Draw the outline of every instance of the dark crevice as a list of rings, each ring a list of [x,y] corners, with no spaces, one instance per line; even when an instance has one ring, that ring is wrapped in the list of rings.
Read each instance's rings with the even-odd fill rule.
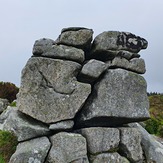
[[[131,118],[119,117],[112,117],[102,116],[100,117],[95,117],[88,120],[86,120],[82,122],[77,122],[75,128],[76,129],[86,128],[91,127],[114,127],[112,128],[119,127],[124,127],[124,125],[128,123],[137,122],[145,120],[147,120],[147,118],[143,118],[139,119],[135,118],[136,119]]]
[[[79,128],[77,127],[78,125],[77,124],[81,114],[81,112],[84,112],[83,108],[85,108],[85,104],[86,105],[93,102],[93,101],[97,96],[97,90],[94,88],[96,84],[102,80],[107,72],[106,71],[108,70],[105,70],[100,76],[97,80],[91,83],[91,92],[89,96],[87,98],[81,109],[77,112],[74,118],[74,129]]]
[[[56,57],[48,56],[43,56],[40,54],[36,54],[38,55],[33,55],[32,58],[45,58],[54,60],[57,59],[65,61],[71,61],[77,63],[81,65],[82,63],[78,61],[71,59],[67,59],[64,57],[54,56]]]
[[[47,137],[50,143],[50,147],[44,160],[44,163],[47,163],[47,161],[50,151],[52,147],[52,143],[49,137]]]
[[[33,124],[39,124],[41,126],[45,126],[49,128],[49,125],[48,124],[41,121],[32,117],[31,116],[26,114],[23,112],[18,110],[18,113],[20,117],[21,118],[25,121],[26,121],[32,125],[36,126]]]
[[[121,66],[110,66],[109,69],[122,69],[126,70],[130,72],[133,72],[137,74],[145,74],[143,73],[129,69]]]
[[[21,143],[29,141],[35,139],[45,137],[47,137],[51,135],[51,134],[50,130],[48,134],[38,135],[31,138],[20,141],[17,142],[20,143]]]

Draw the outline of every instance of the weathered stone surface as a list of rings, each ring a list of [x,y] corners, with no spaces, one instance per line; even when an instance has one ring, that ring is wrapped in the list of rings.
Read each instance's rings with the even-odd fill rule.
[[[34,55],[35,56],[41,56],[50,58],[59,59],[64,59],[74,61],[81,63],[83,62],[85,58],[84,53],[84,51],[83,50],[68,46],[62,45],[56,45],[58,44],[52,45],[48,45],[48,47],[44,46],[42,48],[43,53],[36,53],[38,49],[37,43],[35,46],[34,44],[34,51],[33,49]],[[41,46],[38,47],[41,48]]]
[[[131,52],[137,53],[142,49],[148,48],[147,47],[148,43],[145,39],[138,36],[135,36],[134,34],[126,32],[111,31],[108,31],[104,32],[95,37],[94,42],[93,40],[92,52],[92,56],[94,56],[104,58],[108,54],[109,56],[109,51],[107,50],[125,50]]]
[[[19,110],[27,114],[36,119],[46,123],[53,123],[55,122],[74,118],[75,115],[80,109],[84,103],[91,91],[91,85],[77,82],[76,77],[81,67],[78,63],[70,61],[65,61],[57,59],[50,59],[39,57],[34,57],[29,60],[26,65],[22,72],[22,76],[21,85],[18,96],[17,105]]]
[[[116,152],[114,153],[104,153],[94,156],[91,157],[91,163],[129,163],[129,162],[126,158],[121,156],[117,153]]]
[[[141,58],[134,58],[129,61],[127,59],[118,57],[115,57],[110,63],[110,61],[106,63],[107,67],[121,68],[131,71],[141,74],[144,74],[146,72],[145,63],[143,59]]]
[[[134,124],[130,124],[130,126],[135,127],[137,128],[135,129],[138,129],[141,134],[142,138],[142,147],[145,153],[145,156],[148,163],[162,163],[163,159],[163,145],[157,141],[156,140],[153,136],[148,133],[141,125],[137,123],[132,123]]]
[[[68,28],[63,28],[61,31],[61,33],[69,31],[75,31],[84,30],[88,30],[88,28],[82,27],[66,27]]]
[[[103,52],[102,52],[98,55],[99,54],[95,54],[95,56],[93,55],[92,57],[97,59],[100,60],[105,61],[109,61],[110,59],[110,61],[116,57],[119,57],[124,58],[128,60],[132,59],[133,58],[139,58],[140,56],[139,54],[131,52],[124,50],[108,50]]]
[[[129,69],[128,67],[129,70],[134,71],[138,73],[143,74],[146,72],[145,63],[144,59],[140,58],[134,58],[130,60]]]
[[[30,140],[26,142],[19,143],[17,147],[16,151],[12,156],[10,159],[9,163],[44,163],[46,157],[50,148],[50,143],[48,138],[46,137],[40,137],[42,138],[38,138]]]
[[[139,54],[130,52],[129,51],[121,50],[119,51],[114,51],[112,52],[116,52],[116,56],[122,57],[123,58],[127,58],[125,59],[129,60],[133,58],[138,58],[141,56]]]
[[[27,140],[33,138],[42,136],[47,135],[50,133],[48,128],[49,127],[44,124],[38,121],[31,118],[32,117],[27,116],[19,111],[18,110],[16,107],[8,107],[7,110],[6,110],[1,114],[0,118],[2,122],[2,127],[0,128],[1,130],[10,131],[14,133],[17,136],[18,140],[18,141],[22,141]]]
[[[63,121],[55,123],[50,125],[49,128],[51,130],[59,131],[63,130],[66,131],[64,130],[69,130],[73,128],[74,124],[74,121],[72,120],[66,120],[68,121]]]
[[[0,113],[1,113],[6,109],[9,104],[9,101],[6,99],[4,99],[0,98]]]
[[[64,28],[61,33],[61,34],[57,40],[56,44],[62,44],[75,47],[85,50],[89,49],[90,48],[93,34],[93,30],[91,29],[84,28],[78,27],[75,27],[71,28]]]
[[[80,158],[71,162],[72,163],[89,163],[89,161],[87,157],[82,157],[84,158]]]
[[[95,85],[91,95],[84,106],[77,119],[77,126],[114,126],[137,121],[142,121],[148,119],[150,115],[148,110],[149,108],[149,104],[147,95],[146,90],[146,82],[143,77],[135,73],[121,69],[110,69],[106,71],[106,72],[103,78],[97,83]]]
[[[120,150],[122,154],[126,157],[132,162],[139,162],[139,163],[143,162],[143,153],[141,145],[141,135],[137,129],[135,128],[129,128],[125,127],[127,128],[120,128],[121,137],[119,138],[121,139],[120,142]]]
[[[92,154],[103,153],[101,152],[115,151],[117,150],[120,140],[120,134],[118,129],[114,128],[95,127],[94,127],[90,128],[84,128],[77,131],[80,133],[86,138],[87,142],[88,152]]]
[[[33,47],[33,54],[37,56],[39,56],[45,52],[47,52],[50,48],[51,50],[52,45],[56,44],[55,43],[55,41],[51,39],[45,38],[41,38],[43,39],[36,40]]]
[[[106,67],[104,62],[93,59],[89,61],[83,66],[81,71],[78,77],[79,79],[80,80],[84,82],[92,83],[93,82],[100,77],[101,74],[105,71]]]
[[[86,140],[84,137],[79,134],[68,133],[64,132],[57,133],[59,134],[54,135],[50,138],[52,145],[51,149],[47,158],[47,162],[50,163],[70,163],[74,161],[87,159],[87,155]],[[87,163],[87,161],[85,162]]]

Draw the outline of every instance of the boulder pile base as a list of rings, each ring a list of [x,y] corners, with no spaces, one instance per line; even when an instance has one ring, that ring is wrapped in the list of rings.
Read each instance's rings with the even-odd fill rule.
[[[142,142],[144,136],[135,125],[130,125],[130,123],[140,122],[150,118],[149,111],[149,104],[146,90],[147,88],[147,83],[141,74],[145,74],[145,62],[140,56],[139,52],[143,49],[147,48],[148,43],[145,39],[128,32],[110,31],[106,31],[100,34],[93,39],[93,30],[81,27],[69,27],[62,30],[58,38],[55,40],[47,38],[43,38],[35,41],[33,48],[33,55],[27,62],[22,72],[20,89],[17,98],[17,108],[9,107],[0,115],[0,129],[4,130],[11,131],[17,136],[19,143],[14,154],[12,156],[9,163],[89,163],[141,163],[155,161],[154,157],[149,158],[149,153]]]

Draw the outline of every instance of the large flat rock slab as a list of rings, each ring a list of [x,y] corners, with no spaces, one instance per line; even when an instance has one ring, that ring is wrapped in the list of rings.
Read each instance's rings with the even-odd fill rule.
[[[135,73],[121,69],[108,69],[102,79],[97,83],[95,85],[91,95],[80,113],[77,118],[77,126],[111,126],[115,126],[137,121],[141,121],[145,120],[149,118],[149,103],[146,91],[146,83],[145,79],[141,76]]]
[[[91,91],[91,86],[88,84],[81,83],[76,80],[76,77],[81,67],[81,65],[75,62],[56,59],[50,59],[39,57],[32,57],[27,63],[25,67],[22,72],[22,78],[20,90],[18,96],[17,106],[20,111],[36,119],[46,123],[52,123],[68,119],[74,118],[75,114],[80,110]]]
[[[85,60],[84,51],[80,49],[75,48],[70,46],[60,45],[55,44],[53,40],[44,38],[41,39],[37,40],[36,40],[33,47],[33,55],[36,56],[40,56],[50,58],[59,59],[63,59],[70,60],[81,63]]]

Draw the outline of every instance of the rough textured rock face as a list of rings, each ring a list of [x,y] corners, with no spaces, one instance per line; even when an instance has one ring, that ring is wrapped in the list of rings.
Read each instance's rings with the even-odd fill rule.
[[[16,151],[12,156],[9,162],[10,163],[21,163],[25,162],[32,163],[43,163],[45,160],[48,152],[50,148],[50,143],[48,139],[49,138],[43,137],[39,138],[38,138],[30,140],[26,142],[19,143],[17,147]]]
[[[36,40],[34,44],[33,50],[33,54],[37,56],[41,56],[39,55],[46,53],[50,48],[51,50],[52,45],[56,44],[55,43],[55,41],[51,39],[45,38],[41,38],[43,39]]]
[[[71,27],[73,28],[69,27],[71,28],[66,28],[61,31],[61,34],[57,40],[57,44],[62,44],[70,46],[73,46],[84,50],[88,50],[90,48],[93,34],[93,30],[91,29],[83,28],[79,27],[77,28]]]
[[[83,66],[81,71],[78,77],[78,79],[83,81],[84,82],[91,83],[98,79],[102,73],[106,70],[106,64],[104,62],[93,59],[92,59]]]
[[[63,132],[61,132],[51,137],[50,139],[52,143],[52,146],[49,153],[47,160],[48,163],[55,163],[53,162],[59,163],[63,163],[76,161],[77,163],[77,160],[87,160],[88,163],[86,144],[86,139],[82,136],[78,134],[69,133]],[[84,162],[86,163],[86,161]]]
[[[17,108],[8,107],[6,111],[2,113],[1,117],[0,118],[2,122],[3,120],[2,128],[0,128],[1,130],[10,131],[14,133],[17,137],[19,142],[20,141],[23,141],[28,140],[32,138],[38,137],[46,135],[49,135],[50,133],[49,129],[48,129],[47,125],[44,124],[40,122],[36,121],[36,120],[26,116],[26,115],[19,111],[18,110]]]
[[[125,158],[121,156],[117,153],[105,153],[101,154],[94,156],[91,157],[91,163],[129,163],[129,161]]]
[[[51,59],[36,57],[29,60],[22,73],[22,82],[18,96],[18,109],[23,112],[40,121],[47,123],[52,123],[63,120],[70,119],[74,118],[75,115],[81,108],[91,91],[91,88],[89,84],[80,83],[76,80],[76,76],[82,66],[75,62],[55,59]]]
[[[149,118],[149,114],[148,110],[149,106],[148,100],[146,92],[146,83],[143,77],[135,73],[120,69],[110,70],[106,72],[104,76],[100,82],[96,83],[94,87],[93,91],[79,115],[78,122],[78,126],[114,126],[136,121],[141,121]]]
[[[47,40],[46,39],[42,39],[37,41],[36,41],[33,48],[33,52],[34,56],[41,56],[43,57],[63,59],[75,61],[81,63],[83,62],[85,58],[84,53],[84,51],[83,50],[72,47],[67,46],[63,45],[59,45],[55,44],[56,45],[50,44],[46,44]],[[45,45],[40,47],[40,44],[43,43],[44,40],[45,44]]]
[[[96,154],[110,151],[114,151],[118,147],[120,139],[120,134],[118,129],[114,128],[105,128],[96,127],[92,128],[85,128],[78,131],[80,133],[85,137],[87,141],[88,151],[88,152],[92,154]]]
[[[0,113],[2,113],[7,107],[9,105],[9,101],[6,99],[1,99],[0,97]]]
[[[145,39],[138,36],[135,36],[134,34],[126,32],[111,31],[107,31],[100,34],[94,39],[92,51],[92,55],[99,57],[101,56],[97,56],[103,54],[101,53],[108,55],[108,50],[127,50],[127,51],[136,53],[140,51],[142,49],[146,49],[148,44],[148,43]],[[112,58],[112,56],[109,57]]]
[[[141,136],[139,132],[138,132],[136,128],[120,128],[121,138],[120,145],[120,149],[123,155],[124,155],[132,162],[142,162],[143,160],[143,154],[141,146]]]
[[[138,59],[140,58],[134,58],[129,61],[127,59],[118,57],[116,57],[111,61],[109,61],[106,63],[107,67],[114,68],[120,68],[125,69],[130,71],[135,72],[139,74],[144,74],[146,71],[145,67],[145,63],[143,59],[142,58]]]
[[[68,121],[63,121],[56,123],[50,125],[49,128],[51,130],[58,131],[62,131],[71,130],[72,129],[74,125],[74,121],[72,120],[66,120]]]
[[[149,118],[149,114],[148,110],[149,106],[146,90],[146,82],[140,74],[146,73],[145,63],[138,52],[142,49],[147,48],[147,41],[140,37],[127,32],[109,31],[99,34],[92,43],[93,33],[92,29],[80,27],[71,27],[69,28],[64,28],[56,41],[46,38],[40,39],[35,42],[33,49],[33,55],[28,61],[22,72],[21,83],[17,101],[17,108],[11,108],[4,111],[0,116],[0,129],[13,131],[18,138],[19,144],[15,152],[10,159],[10,163],[74,163],[126,163],[133,162],[138,163],[154,161],[158,163],[162,163],[163,157],[163,147],[153,142],[151,138],[139,128],[127,127],[128,123],[142,121]]]
[[[145,153],[146,158],[147,162],[152,163],[162,163],[163,159],[163,145],[154,139],[153,136],[148,133],[141,125],[137,123],[132,123],[134,124],[130,124],[129,126],[134,127],[141,133],[142,141],[142,147]]]

